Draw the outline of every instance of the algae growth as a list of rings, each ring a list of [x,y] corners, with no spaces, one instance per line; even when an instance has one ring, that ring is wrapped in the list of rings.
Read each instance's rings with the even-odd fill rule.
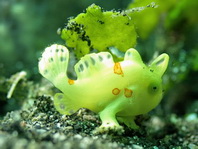
[[[61,30],[61,36],[66,42],[67,47],[75,48],[74,49],[74,51],[79,59],[81,57],[86,54],[90,53],[90,51],[94,49],[98,51],[107,51],[109,47],[115,47],[120,50],[124,52],[130,48],[135,46],[137,37],[135,29],[133,22],[133,19],[128,16],[123,10],[123,12],[111,11],[104,11],[101,7],[94,4],[93,4],[87,8],[85,13],[81,13],[76,17],[69,20],[65,28]]]

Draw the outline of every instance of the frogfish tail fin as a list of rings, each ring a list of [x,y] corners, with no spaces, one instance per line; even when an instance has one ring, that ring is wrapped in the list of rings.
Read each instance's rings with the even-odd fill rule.
[[[69,53],[68,49],[64,46],[56,44],[54,44],[46,48],[45,49],[42,55],[42,56],[39,61],[39,70],[40,74],[51,82],[55,85],[58,80],[56,80],[63,77],[67,77],[67,75],[66,74],[68,65],[69,57]]]

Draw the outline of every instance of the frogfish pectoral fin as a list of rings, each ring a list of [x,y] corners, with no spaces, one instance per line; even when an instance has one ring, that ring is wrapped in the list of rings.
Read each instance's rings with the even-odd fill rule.
[[[79,108],[77,107],[73,104],[72,104],[71,100],[70,102],[68,98],[67,100],[67,97],[62,93],[56,93],[54,97],[54,105],[57,111],[61,113],[61,114],[70,115],[76,112]]]

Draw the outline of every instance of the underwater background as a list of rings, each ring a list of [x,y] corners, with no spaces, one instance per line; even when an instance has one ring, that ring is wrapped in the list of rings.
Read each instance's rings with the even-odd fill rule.
[[[67,148],[198,148],[198,59],[198,1],[194,0],[108,0],[104,1],[100,0],[58,0],[54,1],[44,0],[0,0],[0,120],[0,148],[40,148],[45,147],[54,148],[58,148],[62,147]],[[58,33],[59,28],[63,29],[67,24],[70,17],[75,17],[79,14],[85,12],[86,8],[94,3],[103,8],[104,11],[114,10],[119,12],[136,8],[139,13],[128,15],[133,19],[137,35],[136,43],[133,48],[137,49],[141,53],[143,60],[147,63],[154,57],[162,53],[167,53],[170,57],[168,69],[164,75],[163,80],[165,91],[163,99],[158,107],[148,114],[137,118],[137,123],[141,125],[141,129],[137,131],[129,130],[125,128],[126,133],[122,136],[116,134],[100,135],[94,136],[91,132],[100,125],[100,121],[97,115],[85,109],[71,116],[62,116],[54,109],[51,97],[57,90],[38,73],[38,61],[45,47],[55,43],[65,44],[65,42]],[[150,7],[147,9],[142,9],[145,7]]]

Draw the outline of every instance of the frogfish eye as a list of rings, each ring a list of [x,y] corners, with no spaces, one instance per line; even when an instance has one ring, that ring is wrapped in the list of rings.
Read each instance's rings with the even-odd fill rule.
[[[159,85],[155,83],[151,83],[148,87],[148,91],[150,94],[154,94],[158,92],[159,88]]]

